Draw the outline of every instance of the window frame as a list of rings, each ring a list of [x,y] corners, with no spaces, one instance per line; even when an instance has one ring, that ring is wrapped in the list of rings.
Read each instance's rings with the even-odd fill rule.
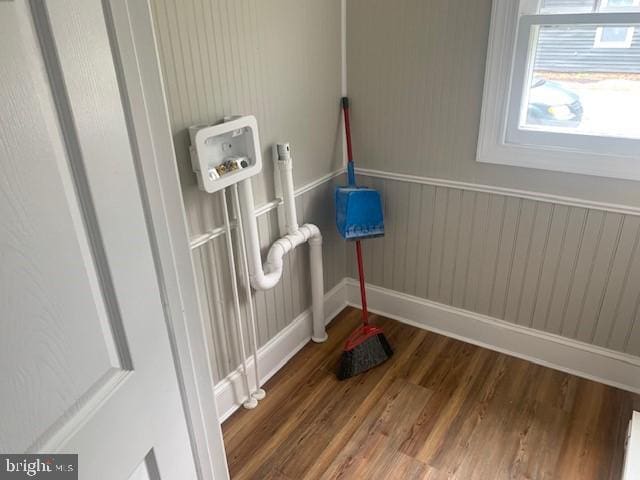
[[[594,48],[630,48],[633,42],[633,38],[635,31],[635,27],[627,27],[625,40],[621,41],[607,41],[602,39],[605,27],[597,27],[594,43]],[[640,0],[632,0],[630,6],[610,7],[609,4],[609,0],[601,0],[598,10],[600,12],[614,11],[611,9],[616,9],[615,11],[620,11],[626,8],[632,8],[640,5]]]
[[[621,24],[625,25],[640,24],[640,12],[619,12],[532,14],[537,8],[537,3],[530,0],[494,0],[493,4],[477,155],[477,162],[499,164],[633,180],[640,180],[640,139],[622,138],[519,129],[522,99],[526,93],[525,84],[529,67],[531,51],[535,46],[533,35],[534,26],[565,24]]]

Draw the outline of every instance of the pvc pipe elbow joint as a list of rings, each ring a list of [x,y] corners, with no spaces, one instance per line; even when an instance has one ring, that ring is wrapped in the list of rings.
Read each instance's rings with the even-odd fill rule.
[[[285,255],[307,241],[312,245],[322,245],[322,236],[318,227],[312,224],[305,224],[298,229],[295,233],[289,234],[277,240],[271,247],[267,255],[266,261],[263,267],[262,272],[258,271],[251,277],[251,281],[254,288],[261,290],[266,290],[274,287],[279,281],[283,272],[283,259]]]

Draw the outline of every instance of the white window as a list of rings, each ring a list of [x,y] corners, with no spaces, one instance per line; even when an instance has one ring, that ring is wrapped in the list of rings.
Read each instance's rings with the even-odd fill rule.
[[[608,26],[610,27],[597,27],[594,43],[594,48],[629,48],[632,46],[635,28],[633,27]],[[612,9],[621,9],[640,5],[640,0],[601,0],[600,5],[593,6],[599,11],[606,11]]]
[[[478,161],[612,177],[640,180],[640,27],[640,0],[494,0],[478,151]]]
[[[630,48],[632,44],[635,27],[626,27],[610,26],[608,27],[597,27],[594,43],[594,48]]]

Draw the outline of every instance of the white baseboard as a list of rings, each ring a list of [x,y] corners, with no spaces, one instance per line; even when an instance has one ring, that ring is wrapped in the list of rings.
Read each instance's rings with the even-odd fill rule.
[[[312,314],[310,308],[299,315],[284,329],[258,350],[261,374],[261,386],[279,370],[305,345],[310,341],[312,330]],[[244,390],[239,368],[215,385],[215,394],[220,423],[224,421],[242,405]],[[348,279],[344,279],[325,295],[324,305],[326,322],[330,321],[343,309],[347,306],[345,294],[346,290],[345,286]],[[254,363],[252,358],[247,361],[250,384],[254,382]]]
[[[629,422],[627,434],[624,465],[623,469],[622,480],[632,480],[640,478],[640,412],[634,411],[632,417]]]
[[[513,324],[488,316],[372,285],[367,285],[368,306],[371,311],[407,324],[530,361],[548,367],[636,393],[640,393],[640,358],[553,334]],[[258,351],[262,373],[261,384],[265,383],[305,345],[310,341],[312,329],[312,310],[308,309]],[[241,406],[243,397],[240,371],[236,370],[216,385],[215,394],[221,423]],[[358,281],[346,277],[325,295],[325,310],[327,323],[348,305],[360,307],[360,295]],[[251,380],[253,378],[253,361],[249,360],[247,364]]]
[[[640,393],[640,358],[556,335],[513,324],[488,316],[372,285],[367,285],[368,305],[371,311],[395,320],[530,361],[535,363],[636,393]],[[347,304],[360,307],[360,294],[357,280],[347,279],[345,283]]]

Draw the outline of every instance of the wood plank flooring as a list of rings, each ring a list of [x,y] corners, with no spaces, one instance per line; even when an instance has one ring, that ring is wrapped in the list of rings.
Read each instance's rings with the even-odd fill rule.
[[[478,479],[487,480],[510,479],[620,479],[626,428],[633,409],[640,410],[639,396],[380,317],[373,321],[382,326],[396,353],[390,361],[358,377],[340,382],[333,376],[345,337],[359,322],[359,310],[347,308],[330,324],[329,341],[322,345],[309,344],[266,384],[267,396],[254,411],[240,410],[222,425],[232,479]]]

